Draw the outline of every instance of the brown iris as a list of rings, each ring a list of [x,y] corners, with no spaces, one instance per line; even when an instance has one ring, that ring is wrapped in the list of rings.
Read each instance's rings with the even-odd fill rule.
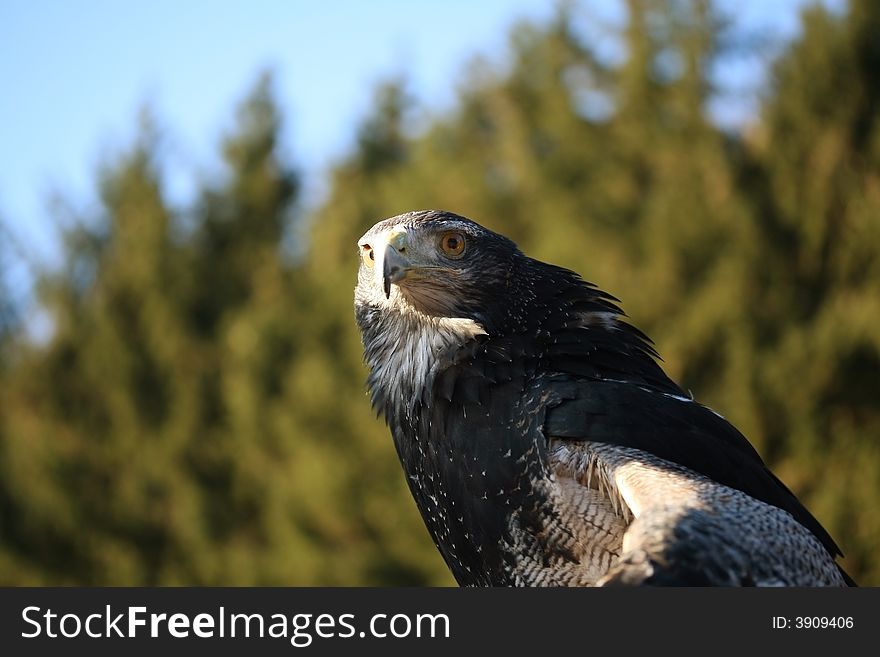
[[[375,263],[375,257],[373,249],[368,243],[362,246],[361,252],[361,256],[363,261],[368,267],[372,268]]]
[[[453,231],[443,233],[440,242],[440,248],[446,256],[453,258],[458,258],[463,254],[466,246],[466,241],[463,233]]]

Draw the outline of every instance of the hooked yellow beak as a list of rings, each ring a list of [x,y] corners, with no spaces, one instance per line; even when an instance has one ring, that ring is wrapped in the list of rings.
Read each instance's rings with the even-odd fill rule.
[[[382,241],[373,248],[377,259],[375,270],[377,278],[381,277],[382,287],[387,299],[389,297],[392,283],[397,283],[405,278],[410,270],[411,264],[405,255],[407,243],[407,235],[405,230],[397,229],[382,236]]]

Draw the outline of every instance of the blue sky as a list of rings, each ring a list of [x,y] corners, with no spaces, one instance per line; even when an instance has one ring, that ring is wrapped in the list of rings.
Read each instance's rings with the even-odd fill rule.
[[[232,122],[234,105],[249,91],[260,69],[272,67],[287,125],[283,148],[304,171],[309,189],[320,190],[323,171],[351,145],[356,121],[366,113],[375,83],[399,73],[406,74],[420,103],[441,110],[454,103],[456,80],[472,55],[481,54],[502,62],[508,28],[519,19],[543,20],[553,14],[553,0],[289,0],[216,1],[0,0],[0,217],[30,256],[46,262],[56,258],[58,247],[47,200],[55,192],[85,211],[94,203],[94,175],[99,163],[132,142],[139,108],[149,105],[160,122],[173,175],[169,177],[171,195],[183,201],[195,175],[205,174],[216,158],[216,143]],[[781,41],[797,32],[799,7],[807,0],[727,0],[723,3],[740,26],[776,35]],[[763,65],[760,57],[744,55],[719,73],[734,92],[718,109],[722,119],[735,125],[752,111]],[[592,18],[612,21],[620,16],[619,3],[612,0],[582,1]]]

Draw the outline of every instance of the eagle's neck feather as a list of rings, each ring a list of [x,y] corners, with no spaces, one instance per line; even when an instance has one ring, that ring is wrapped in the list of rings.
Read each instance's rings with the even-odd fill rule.
[[[374,407],[389,419],[389,415],[409,414],[426,397],[438,369],[452,361],[456,352],[477,337],[486,333],[480,324],[469,318],[435,317],[415,311],[386,311],[376,308],[362,310],[373,317],[360,322],[364,330],[365,361],[370,371],[368,382]]]

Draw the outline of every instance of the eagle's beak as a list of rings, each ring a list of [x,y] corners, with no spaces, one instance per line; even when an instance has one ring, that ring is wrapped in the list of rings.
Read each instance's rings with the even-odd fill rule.
[[[403,254],[406,248],[406,231],[397,231],[388,235],[385,248],[382,253],[381,267],[377,267],[377,272],[381,270],[383,288],[386,298],[390,297],[391,283],[397,283],[405,278],[411,267],[411,263]]]

